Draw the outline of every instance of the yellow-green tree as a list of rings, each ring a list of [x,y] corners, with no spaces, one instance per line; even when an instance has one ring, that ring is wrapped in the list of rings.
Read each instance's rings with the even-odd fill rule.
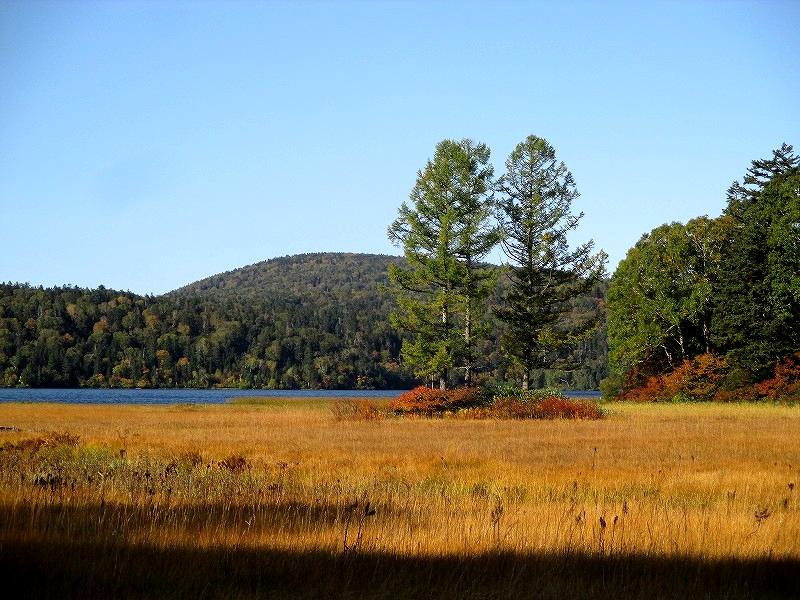
[[[421,378],[438,379],[440,389],[444,389],[454,369],[462,370],[465,384],[471,383],[475,360],[474,351],[476,339],[481,333],[477,324],[483,311],[483,301],[493,286],[494,274],[481,263],[486,255],[497,243],[498,231],[491,223],[491,189],[493,169],[489,162],[490,151],[486,145],[466,139],[460,141],[444,140],[437,145],[434,156],[419,173],[408,204],[403,202],[397,219],[388,228],[389,239],[403,249],[407,266],[391,266],[388,277],[396,294],[398,309],[392,316],[392,325],[407,333],[402,349],[402,357]]]

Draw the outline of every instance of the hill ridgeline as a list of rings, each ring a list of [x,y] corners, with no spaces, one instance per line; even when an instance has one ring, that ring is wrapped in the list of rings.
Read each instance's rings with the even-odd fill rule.
[[[416,382],[402,367],[399,356],[402,339],[390,326],[388,317],[395,303],[386,289],[388,265],[403,263],[401,257],[350,253],[318,253],[275,258],[199,280],[157,298],[106,289],[44,288],[18,284],[0,284],[0,385],[9,386],[56,387],[90,386],[135,387],[199,387],[380,389],[407,388]],[[539,373],[538,382],[578,388],[595,388],[606,372],[605,335],[603,331],[577,349],[576,358],[582,365],[575,371]],[[490,339],[481,348],[485,364],[482,377],[502,378],[506,374],[497,339]],[[604,289],[577,305],[574,310],[601,310]]]

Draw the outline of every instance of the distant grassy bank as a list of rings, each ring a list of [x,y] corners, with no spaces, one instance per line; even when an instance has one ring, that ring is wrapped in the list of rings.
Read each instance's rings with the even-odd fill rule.
[[[267,398],[257,404],[158,406],[26,404],[0,404],[0,573],[29,596],[244,597],[400,597],[791,597],[800,593],[800,491],[800,408],[762,405],[607,405],[608,418],[598,421],[477,421],[410,419],[374,421],[335,420],[330,400]]]

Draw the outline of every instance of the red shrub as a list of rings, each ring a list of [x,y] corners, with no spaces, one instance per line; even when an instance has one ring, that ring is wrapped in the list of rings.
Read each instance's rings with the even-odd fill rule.
[[[666,396],[670,398],[680,397],[693,400],[709,400],[713,398],[725,377],[728,367],[727,359],[711,353],[707,353],[685,361],[671,373],[663,377]]]
[[[596,404],[589,402],[557,397],[556,396],[543,399],[536,403],[536,415],[532,418],[547,419],[598,419],[602,418],[603,414],[601,410]]]
[[[775,376],[756,385],[755,387],[759,395],[767,399],[775,401],[800,401],[800,351],[794,355],[787,357],[775,366]]]
[[[469,419],[599,419],[603,417],[601,409],[594,403],[575,400],[558,396],[549,396],[538,400],[533,401],[510,397],[501,397],[494,400],[491,405],[463,411],[460,415]]]
[[[424,386],[420,386],[404,393],[389,403],[388,408],[398,414],[416,414],[429,416],[476,406],[479,402],[480,392],[479,388],[460,388],[449,390],[432,389]]]
[[[622,393],[621,399],[636,402],[656,402],[666,400],[666,394],[663,376],[650,376],[644,385],[627,390]]]
[[[621,399],[640,402],[654,402],[675,399],[726,402],[738,402],[767,400],[785,402],[800,402],[800,352],[786,358],[776,365],[774,377],[753,385],[742,379],[735,369],[730,371],[726,359],[712,354],[703,354],[685,362],[668,374],[649,377],[644,384],[625,391]]]
[[[467,418],[486,419],[529,419],[534,418],[534,410],[535,404],[531,402],[526,402],[515,398],[501,397],[494,400],[491,405],[470,411],[465,415]]]
[[[710,400],[716,397],[725,378],[728,367],[726,359],[711,353],[707,353],[685,361],[670,373],[649,377],[644,385],[626,391],[623,395],[623,399],[641,402],[651,402],[666,401],[675,399],[692,400]]]
[[[443,410],[446,399],[443,392],[424,386],[420,386],[402,394],[397,398],[393,400],[389,403],[388,408],[393,411],[402,414],[406,413],[411,414],[429,414],[434,412]]]
[[[457,412],[460,417],[471,419],[600,419],[604,415],[595,403],[574,400],[555,394],[536,399],[513,397],[497,397],[489,404],[482,404],[480,390],[476,388],[461,388],[443,391],[420,386],[403,394],[391,402],[387,408],[397,414],[406,414],[431,416]]]

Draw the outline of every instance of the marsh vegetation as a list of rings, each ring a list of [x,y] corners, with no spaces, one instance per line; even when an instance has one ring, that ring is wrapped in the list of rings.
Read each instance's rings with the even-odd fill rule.
[[[655,404],[610,404],[604,420],[468,420],[456,418],[350,418],[336,413],[334,401],[289,402],[282,398],[222,406],[105,406],[6,404],[0,406],[0,568],[5,581],[30,596],[107,597],[251,597],[255,596],[414,597],[677,597],[782,597],[800,593],[796,576],[800,558],[800,410],[771,405]]]

